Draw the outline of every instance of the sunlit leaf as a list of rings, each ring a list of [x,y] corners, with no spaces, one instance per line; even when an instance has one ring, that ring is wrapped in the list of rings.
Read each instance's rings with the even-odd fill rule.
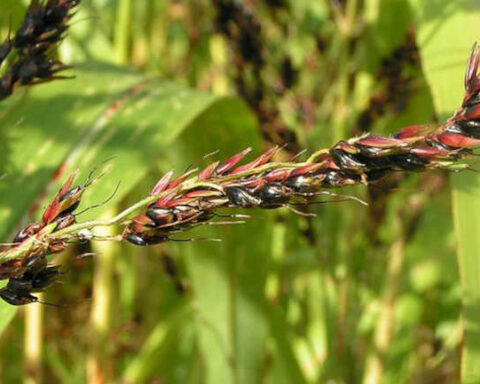
[[[411,0],[419,28],[418,41],[426,77],[430,85],[436,110],[441,120],[452,114],[460,104],[463,96],[463,73],[470,49],[474,41],[479,39],[478,21],[480,16],[478,3],[471,1],[441,2],[430,3],[417,0]],[[464,172],[453,178],[453,209],[458,245],[458,259],[462,288],[464,335],[464,344],[462,360],[462,383],[476,383],[480,381],[480,279],[480,245],[478,234],[480,227],[480,177],[473,173]]]

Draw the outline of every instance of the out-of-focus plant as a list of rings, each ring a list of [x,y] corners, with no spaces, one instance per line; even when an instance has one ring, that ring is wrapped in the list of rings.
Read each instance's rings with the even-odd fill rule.
[[[43,4],[37,1],[31,3],[18,29],[10,37],[10,31],[6,39],[0,46],[0,67],[5,61],[5,66],[0,81],[0,100],[9,96],[20,86],[32,85],[52,80],[65,78],[56,74],[67,68],[64,64],[54,58],[53,51],[63,38],[67,30],[67,24],[71,16],[71,10],[78,5],[79,0],[50,0]]]

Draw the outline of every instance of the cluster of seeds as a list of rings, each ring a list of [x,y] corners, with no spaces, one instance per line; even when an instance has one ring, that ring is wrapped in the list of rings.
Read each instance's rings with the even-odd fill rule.
[[[45,254],[39,253],[38,255],[30,256],[21,261],[20,265],[23,272],[19,275],[14,275],[10,277],[6,286],[0,289],[0,297],[9,304],[16,305],[22,305],[34,302],[38,302],[38,298],[31,293],[40,292],[55,282],[61,272],[58,265],[49,266]]]
[[[30,5],[22,22],[13,37],[9,36],[0,46],[0,68],[7,59],[11,60],[0,79],[0,100],[5,98],[12,94],[16,88],[22,85],[33,85],[44,82],[65,77],[56,74],[68,67],[52,57],[52,51],[63,38],[68,27],[67,24],[72,15],[70,10],[79,4],[80,0],[50,0],[43,2],[35,0]]]
[[[151,191],[151,196],[162,194],[159,199],[149,204],[146,213],[133,218],[124,231],[123,236],[127,241],[139,245],[149,245],[172,240],[169,235],[187,230],[199,225],[231,224],[232,222],[215,222],[210,220],[216,217],[225,217],[215,212],[220,207],[241,208],[275,208],[288,205],[294,199],[302,200],[306,196],[313,196],[303,184],[307,179],[300,177],[305,168],[298,168],[294,164],[261,172],[262,167],[275,163],[268,163],[279,149],[275,147],[249,163],[235,168],[235,165],[250,151],[250,147],[221,163],[216,162],[203,169],[194,179],[186,180],[194,171],[189,171],[171,182],[172,172],[166,173]],[[228,217],[245,218],[245,215],[229,215]],[[178,188],[184,186],[185,193],[179,193]]]
[[[70,241],[82,240],[82,235],[74,235],[60,239],[50,238],[45,238],[76,223],[75,211],[78,207],[82,196],[87,187],[99,178],[93,178],[94,169],[90,174],[86,182],[75,187],[71,188],[76,173],[70,176],[45,210],[40,223],[31,223],[17,233],[8,249],[0,253],[2,255],[15,252],[17,257],[9,259],[0,264],[0,280],[8,279],[7,285],[0,290],[0,297],[7,302],[14,305],[21,305],[38,301],[38,298],[30,293],[42,291],[54,282],[61,273],[59,267],[55,265],[48,265],[46,256],[64,251]]]

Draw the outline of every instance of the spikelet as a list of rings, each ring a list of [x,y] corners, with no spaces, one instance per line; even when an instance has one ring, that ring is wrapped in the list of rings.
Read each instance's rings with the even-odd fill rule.
[[[47,207],[44,212],[40,223],[31,223],[17,233],[14,237],[11,244],[7,250],[0,253],[7,256],[9,252],[16,252],[17,256],[0,264],[0,279],[8,279],[7,285],[0,289],[0,298],[13,305],[21,305],[39,301],[32,293],[39,292],[52,284],[61,273],[58,266],[52,266],[47,263],[46,255],[62,252],[67,246],[68,242],[81,240],[82,234],[73,234],[61,239],[52,238],[44,242],[45,236],[51,235],[76,223],[75,212],[79,205],[84,191],[104,174],[93,178],[94,169],[83,184],[72,187],[73,182],[78,171],[74,172],[66,181]]]

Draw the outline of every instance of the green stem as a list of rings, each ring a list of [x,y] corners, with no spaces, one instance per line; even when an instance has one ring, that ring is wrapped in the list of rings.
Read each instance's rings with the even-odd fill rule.
[[[44,310],[42,304],[37,303],[25,307],[25,334],[24,342],[25,376],[24,383],[29,384],[42,382],[42,359],[43,337],[43,314]],[[39,299],[42,300],[43,294],[38,294]]]
[[[386,355],[391,344],[394,328],[394,308],[400,279],[404,262],[404,239],[401,238],[392,244],[389,254],[390,257],[386,276],[380,315],[375,332],[374,339],[374,349],[367,358],[366,368],[363,380],[363,384],[378,384],[383,383]]]
[[[114,288],[113,274],[114,269],[115,255],[117,252],[117,244],[110,242],[92,244],[93,251],[98,252],[96,259],[95,272],[93,286],[93,300],[90,317],[92,336],[90,343],[90,350],[87,358],[88,378],[89,383],[101,384],[110,382],[111,372],[109,358],[110,353],[109,344],[112,315],[112,299]],[[99,235],[111,235],[111,228],[103,228]]]
[[[115,26],[114,43],[115,51],[116,53],[117,63],[123,65],[128,64],[129,54],[129,47],[131,34],[132,14],[132,0],[119,0],[117,10],[117,18]]]

